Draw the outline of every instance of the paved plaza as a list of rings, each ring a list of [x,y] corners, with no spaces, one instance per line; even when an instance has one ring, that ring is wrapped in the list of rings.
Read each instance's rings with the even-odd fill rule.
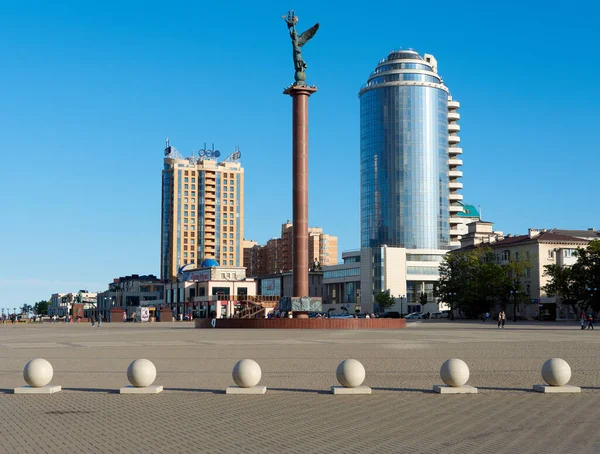
[[[600,440],[596,423],[600,418],[600,331],[581,331],[576,324],[508,324],[504,330],[478,322],[425,321],[412,323],[404,330],[194,330],[192,323],[106,324],[96,329],[89,324],[0,325],[0,453],[153,453],[240,452],[249,453],[452,453],[600,453]],[[548,395],[531,392],[532,385],[542,382],[540,367],[549,357],[561,357],[570,363],[573,373],[571,384],[583,387],[580,395]],[[11,389],[24,384],[22,370],[27,361],[36,357],[48,358],[54,368],[53,384],[62,385],[63,391],[53,395],[13,395]],[[440,384],[439,369],[443,361],[454,356],[465,360],[471,370],[470,384],[479,387],[479,395],[439,395],[431,392],[433,384]],[[364,363],[367,373],[365,384],[373,389],[372,396],[332,396],[328,388],[336,383],[335,370],[341,359],[354,358]],[[118,395],[118,389],[127,383],[126,368],[136,358],[150,358],[158,370],[156,383],[166,389],[159,395]],[[261,365],[267,394],[256,396],[224,395],[224,389],[233,384],[231,369],[238,360],[251,357]]]

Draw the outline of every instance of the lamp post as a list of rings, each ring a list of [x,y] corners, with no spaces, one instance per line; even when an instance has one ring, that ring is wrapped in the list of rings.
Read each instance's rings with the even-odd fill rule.
[[[590,295],[590,305],[592,304],[594,297],[598,289],[594,287],[595,288],[592,288],[588,287],[587,290]]]
[[[511,296],[514,296],[513,303],[514,304],[513,309],[513,322],[517,322],[517,314],[516,316],[517,308],[517,302],[518,290],[511,290],[510,292]]]
[[[456,292],[451,292],[447,295],[449,295],[450,303],[451,301],[450,318],[452,320],[454,320],[454,305],[457,294]]]
[[[405,295],[401,295],[400,297],[399,295],[400,302],[400,306],[401,318],[404,318],[403,309],[403,300],[405,299]]]

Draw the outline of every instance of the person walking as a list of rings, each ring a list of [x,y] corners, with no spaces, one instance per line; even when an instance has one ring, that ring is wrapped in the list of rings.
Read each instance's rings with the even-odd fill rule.
[[[585,330],[585,326],[586,320],[584,316],[582,315],[580,319],[580,322],[581,330]]]
[[[498,314],[498,326],[496,327],[500,328],[502,324],[502,312],[501,310]]]
[[[210,314],[211,318],[211,324],[212,328],[215,328],[216,326],[216,320],[217,314],[215,310],[212,310]]]
[[[488,322],[489,322],[490,318],[490,313],[488,312],[490,311],[486,312],[485,317],[485,321]]]
[[[504,328],[506,320],[506,315],[504,311],[502,311],[501,314],[501,324],[502,328]]]
[[[90,319],[92,327],[92,328],[95,327],[95,316],[92,314],[90,314]]]
[[[102,323],[103,315],[99,313],[97,317],[97,326],[100,327],[101,327]]]
[[[588,318],[588,325],[587,329],[594,329],[593,322],[594,321],[593,316],[591,313]]]

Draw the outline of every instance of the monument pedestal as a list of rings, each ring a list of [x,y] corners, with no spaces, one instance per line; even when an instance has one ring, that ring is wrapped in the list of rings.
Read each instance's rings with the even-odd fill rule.
[[[27,386],[19,387],[14,389],[14,394],[50,394],[55,393],[61,391],[61,385],[46,385],[48,386],[38,387]]]
[[[129,385],[120,388],[120,394],[157,394],[163,391],[163,385],[154,385],[143,387],[137,387]]]
[[[477,394],[477,388],[469,385],[465,385],[461,386],[453,387],[445,385],[433,385],[433,391],[437,393],[444,394]]]
[[[228,387],[226,390],[226,394],[237,394],[248,395],[265,394],[267,389],[266,386],[257,385],[257,386],[246,388],[235,386]]]
[[[331,386],[331,392],[335,395],[368,395],[372,394],[372,388],[365,386],[360,386],[352,388],[348,387],[338,386]]]
[[[581,393],[581,388],[577,386],[569,385],[555,386],[539,384],[533,386],[533,390],[537,392],[546,393]]]

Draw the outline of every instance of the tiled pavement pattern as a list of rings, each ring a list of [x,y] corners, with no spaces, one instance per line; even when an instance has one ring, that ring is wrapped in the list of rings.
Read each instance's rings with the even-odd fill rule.
[[[0,326],[0,453],[172,452],[323,453],[339,452],[374,453],[391,452],[414,453],[600,453],[596,422],[600,419],[600,333],[579,330],[576,325],[529,324],[509,325],[502,331],[488,324],[435,322],[412,323],[407,329],[395,331],[193,330],[190,324],[108,325],[92,329],[90,325]],[[584,387],[581,395],[547,395],[530,392],[532,384],[541,382],[539,370],[544,360],[554,356],[565,358],[573,369],[572,383]],[[22,369],[27,360],[37,356],[49,359],[55,368],[54,383],[64,387],[63,393],[40,396],[9,394],[13,387],[23,384]],[[439,368],[445,358],[461,357],[471,366],[471,384],[479,387],[480,395],[439,395],[429,392],[433,384],[440,383]],[[125,369],[131,360],[142,357],[153,360],[158,370],[157,384],[165,385],[164,393],[150,396],[118,395],[114,391],[126,383]],[[372,396],[333,396],[326,392],[335,381],[335,369],[340,360],[351,357],[362,361],[368,371],[365,384],[374,388]],[[257,360],[263,369],[263,384],[269,388],[265,396],[226,396],[222,391],[232,383],[231,369],[237,360],[247,357]]]

